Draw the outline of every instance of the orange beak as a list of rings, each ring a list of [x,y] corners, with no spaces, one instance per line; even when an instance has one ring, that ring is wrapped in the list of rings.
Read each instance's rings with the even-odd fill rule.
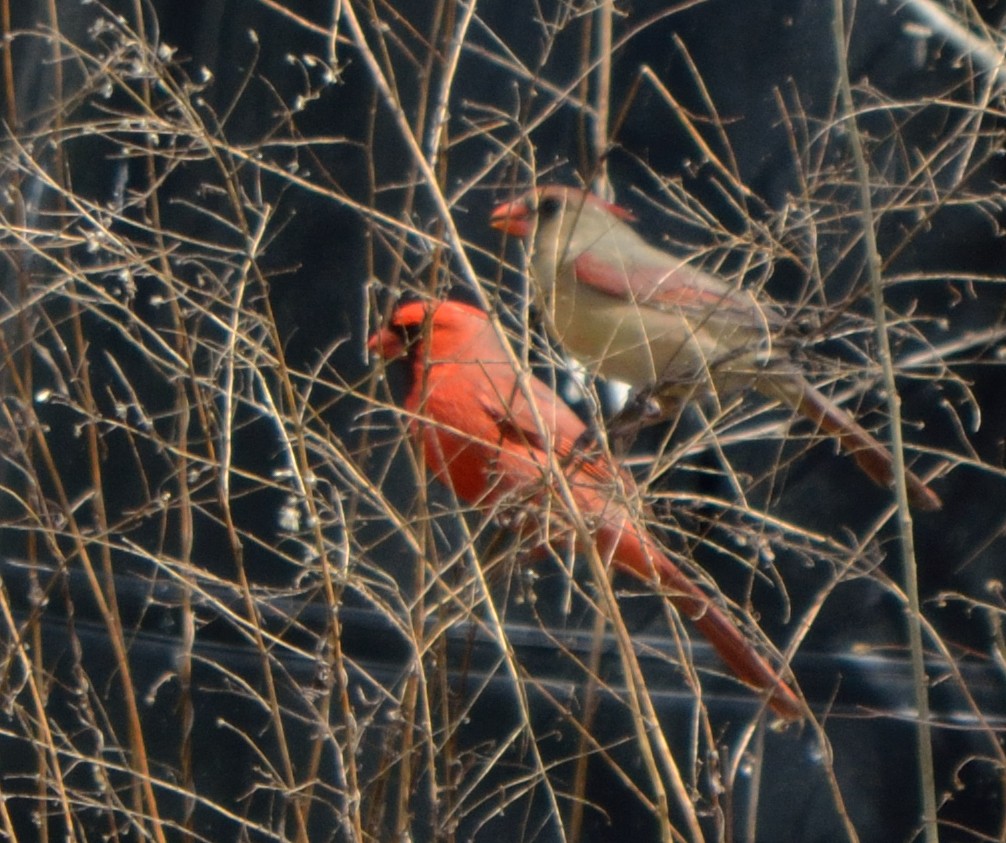
[[[404,353],[404,344],[400,335],[395,331],[388,328],[383,328],[371,334],[367,343],[368,352],[372,355],[376,354],[385,360],[390,361],[395,359]]]
[[[501,204],[494,209],[490,217],[490,226],[496,229],[517,237],[523,238],[531,234],[533,228],[530,211],[526,203],[520,199],[513,202]]]

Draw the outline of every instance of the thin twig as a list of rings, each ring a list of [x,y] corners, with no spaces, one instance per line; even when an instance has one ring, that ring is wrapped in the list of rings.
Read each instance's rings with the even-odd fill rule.
[[[901,423],[900,400],[897,388],[889,336],[881,273],[882,260],[877,245],[870,176],[857,123],[855,107],[849,76],[843,0],[833,0],[833,34],[840,95],[844,121],[854,162],[859,193],[859,209],[863,238],[867,254],[866,265],[876,327],[876,336],[890,419],[891,449],[893,454],[898,530],[908,608],[906,616],[918,719],[916,735],[919,766],[918,788],[922,806],[922,820],[926,843],[938,843],[936,791],[928,694],[929,681],[926,673],[912,516],[909,507]]]

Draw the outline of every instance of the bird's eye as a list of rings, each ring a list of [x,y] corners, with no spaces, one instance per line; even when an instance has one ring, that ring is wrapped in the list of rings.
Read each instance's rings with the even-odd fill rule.
[[[405,324],[396,325],[395,328],[405,348],[410,349],[423,337],[423,323],[409,323]]]
[[[542,199],[538,207],[538,213],[540,218],[545,219],[549,219],[556,216],[559,212],[561,208],[561,202],[558,197],[550,196]]]

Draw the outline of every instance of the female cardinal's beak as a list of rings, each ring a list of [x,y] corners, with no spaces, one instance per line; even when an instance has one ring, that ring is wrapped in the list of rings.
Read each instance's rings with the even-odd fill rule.
[[[501,204],[494,209],[490,217],[490,223],[491,227],[505,232],[516,237],[526,237],[532,232],[531,214],[527,205],[522,199],[513,202]]]

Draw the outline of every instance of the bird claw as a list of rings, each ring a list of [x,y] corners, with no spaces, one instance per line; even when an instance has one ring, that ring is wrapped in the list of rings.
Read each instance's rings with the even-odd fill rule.
[[[629,446],[642,429],[659,422],[667,416],[661,402],[655,394],[655,387],[649,387],[636,392],[608,424],[608,434],[614,450],[623,450]]]
[[[597,449],[599,445],[599,438],[596,429],[589,425],[576,439],[570,452],[568,459],[573,460],[579,455],[588,453]]]

